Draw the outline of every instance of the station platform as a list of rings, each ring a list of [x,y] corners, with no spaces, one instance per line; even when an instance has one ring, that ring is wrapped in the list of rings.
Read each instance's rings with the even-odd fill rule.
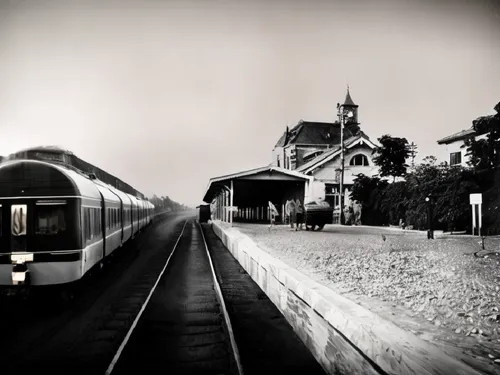
[[[343,373],[430,374],[500,374],[500,354],[497,343],[487,337],[479,338],[474,334],[458,339],[450,333],[450,327],[440,327],[429,321],[424,322],[407,314],[407,309],[390,302],[350,294],[345,290],[337,290],[312,270],[299,268],[300,260],[293,264],[284,262],[262,237],[275,239],[274,246],[296,246],[308,246],[309,241],[318,241],[336,230],[366,230],[371,234],[380,232],[380,228],[348,228],[332,225],[321,232],[293,232],[289,226],[282,225],[272,226],[261,224],[235,223],[231,224],[214,220],[211,227],[227,248],[279,309],[316,358],[329,373],[335,373],[341,368]],[[410,236],[423,240],[420,235],[412,233],[401,233],[399,237]],[[261,234],[261,238],[251,234],[257,232]]]

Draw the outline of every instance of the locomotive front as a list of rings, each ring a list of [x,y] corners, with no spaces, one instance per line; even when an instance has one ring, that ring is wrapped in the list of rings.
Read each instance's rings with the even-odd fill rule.
[[[84,256],[82,229],[82,205],[100,206],[99,196],[92,182],[73,171],[50,163],[32,160],[17,160],[0,164],[0,285],[17,285],[21,284],[38,285],[47,285],[68,283],[80,279],[83,273]]]

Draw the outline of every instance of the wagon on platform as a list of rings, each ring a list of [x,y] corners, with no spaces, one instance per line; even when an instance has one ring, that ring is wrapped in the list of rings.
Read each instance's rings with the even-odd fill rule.
[[[318,231],[323,229],[326,224],[333,224],[333,213],[334,209],[326,202],[316,203],[318,202],[311,202],[304,205],[304,221],[306,230],[314,231],[316,228]]]

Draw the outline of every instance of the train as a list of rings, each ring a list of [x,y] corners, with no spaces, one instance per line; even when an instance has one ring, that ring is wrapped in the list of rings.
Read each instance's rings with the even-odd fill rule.
[[[149,201],[120,190],[100,180],[92,173],[82,171],[70,165],[42,160],[18,159],[0,163],[0,286],[27,286],[72,285],[95,267],[100,267],[107,258],[123,245],[137,237],[142,230],[153,221],[155,207]]]

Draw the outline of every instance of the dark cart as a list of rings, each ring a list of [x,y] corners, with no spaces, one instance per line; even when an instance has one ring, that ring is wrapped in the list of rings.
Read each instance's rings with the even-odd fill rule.
[[[304,208],[305,208],[304,219],[306,230],[310,230],[314,231],[315,227],[318,230],[322,230],[325,224],[333,224],[333,207],[330,207],[326,202],[319,204],[315,202],[305,204]]]
[[[210,205],[201,205],[197,207],[198,211],[199,222],[202,223],[207,223],[210,219],[210,213],[211,215],[210,209]]]

